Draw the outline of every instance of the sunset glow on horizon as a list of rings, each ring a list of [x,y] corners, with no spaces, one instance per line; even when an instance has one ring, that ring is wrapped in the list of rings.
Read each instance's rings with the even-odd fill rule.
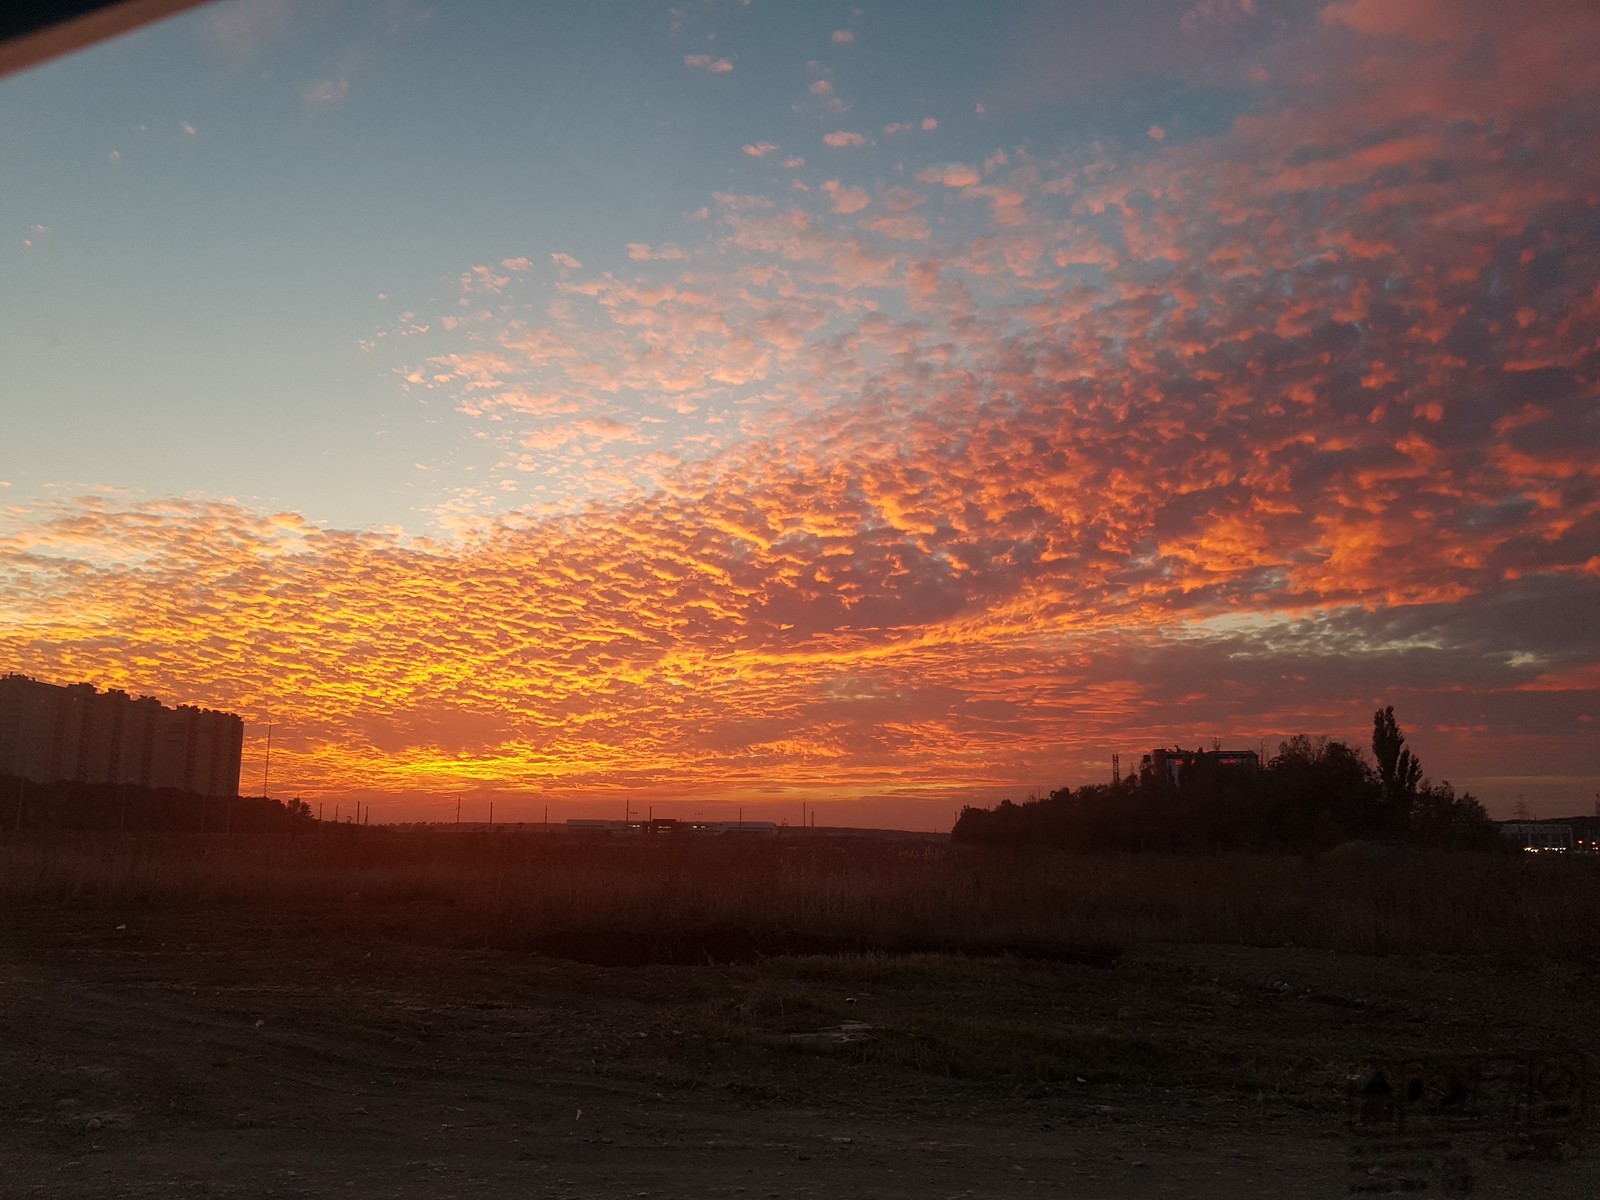
[[[0,82],[0,329],[0,671],[122,688],[245,716],[244,791],[258,791],[272,721],[271,794],[373,799],[383,819],[445,819],[463,792],[517,821],[653,804],[662,816],[739,803],[752,816],[945,829],[956,807],[1102,780],[1157,744],[1266,744],[1300,732],[1366,743],[1374,707],[1391,703],[1429,774],[1475,791],[1494,815],[1590,811],[1600,783],[1600,11],[1581,5],[1372,0],[997,5],[694,3],[564,7],[262,0],[211,6]]]

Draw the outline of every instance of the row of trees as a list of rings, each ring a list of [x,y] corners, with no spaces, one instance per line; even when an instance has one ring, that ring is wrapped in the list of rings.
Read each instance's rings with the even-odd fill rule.
[[[994,809],[965,808],[952,831],[953,841],[971,844],[1039,845],[1073,849],[1199,851],[1236,850],[1311,852],[1358,839],[1427,847],[1497,851],[1506,845],[1496,826],[1470,792],[1458,796],[1449,783],[1427,781],[1389,706],[1375,713],[1370,757],[1343,742],[1299,735],[1280,744],[1278,754],[1256,770],[1202,754],[1174,780],[1146,765],[1138,774],[1117,784],[1066,788],[1019,805],[1006,801]]]
[[[17,776],[0,775],[0,830],[29,831],[51,830],[210,833],[262,833],[293,832],[315,823],[310,805],[298,799],[286,801],[261,797],[212,797],[172,788],[156,788],[104,783],[92,784],[63,781],[43,785]]]

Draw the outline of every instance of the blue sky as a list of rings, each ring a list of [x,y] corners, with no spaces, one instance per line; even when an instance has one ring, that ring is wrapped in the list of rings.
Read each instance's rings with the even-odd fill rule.
[[[1011,5],[992,11],[968,4],[798,5],[266,3],[207,6],[6,81],[0,140],[11,180],[0,197],[7,285],[0,298],[10,349],[0,366],[0,391],[37,400],[21,406],[4,474],[21,494],[61,484],[231,495],[253,504],[297,506],[339,525],[398,525],[422,533],[437,492],[412,464],[458,470],[471,461],[471,446],[439,455],[451,420],[397,392],[387,363],[357,348],[409,312],[446,305],[465,265],[561,252],[603,269],[627,265],[625,244],[685,241],[688,219],[717,190],[780,194],[797,179],[856,185],[944,161],[980,160],[1001,144],[1141,138],[1149,124],[1215,126],[1237,107],[1227,89],[1195,83],[1139,45],[1138,12],[1112,23],[1100,5]],[[1085,78],[1026,85],[1039,68],[1030,38],[1058,47]],[[821,139],[835,130],[861,132],[871,146],[835,150]],[[720,72],[685,65],[699,55],[732,68]],[[760,159],[741,151],[765,142],[781,149]]]

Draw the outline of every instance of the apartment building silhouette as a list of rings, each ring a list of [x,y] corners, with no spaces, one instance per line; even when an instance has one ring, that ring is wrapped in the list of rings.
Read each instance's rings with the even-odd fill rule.
[[[234,714],[184,705],[172,709],[149,697],[134,698],[119,690],[98,691],[92,684],[52,685],[18,674],[0,675],[0,775],[18,776],[37,783],[69,782],[130,784],[150,788],[177,788],[208,796],[238,795],[244,721]]]

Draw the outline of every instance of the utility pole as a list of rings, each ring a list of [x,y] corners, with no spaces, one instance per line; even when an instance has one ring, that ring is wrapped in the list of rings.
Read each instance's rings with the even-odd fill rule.
[[[268,787],[270,771],[270,764],[273,724],[269,718],[266,746],[262,796],[265,800],[268,795]]]
[[[456,817],[455,822],[458,827],[460,823],[461,807],[461,795],[458,791],[456,810]]]

